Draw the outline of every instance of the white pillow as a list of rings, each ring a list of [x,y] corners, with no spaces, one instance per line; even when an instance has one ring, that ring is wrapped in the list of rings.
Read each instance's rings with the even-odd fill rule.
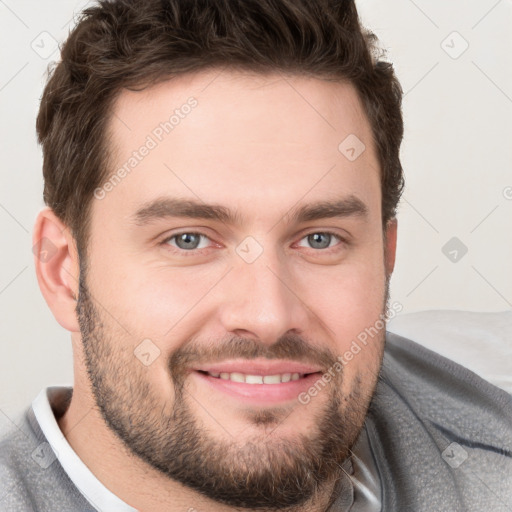
[[[430,310],[399,315],[388,321],[387,330],[412,340],[462,365],[498,387],[512,394],[512,311],[494,312],[474,312],[450,310]]]

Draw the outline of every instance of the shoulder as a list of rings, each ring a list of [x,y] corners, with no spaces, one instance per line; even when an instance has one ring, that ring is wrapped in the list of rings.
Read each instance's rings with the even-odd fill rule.
[[[458,364],[404,337],[387,332],[384,358],[375,394],[370,407],[367,422],[372,447],[384,484],[387,503],[396,506],[400,503],[401,509],[449,511],[482,510],[505,510],[512,505],[512,396]]]
[[[36,503],[32,501],[31,495],[27,485],[27,477],[29,473],[26,469],[31,455],[30,451],[35,448],[34,439],[31,435],[23,416],[18,418],[16,422],[3,429],[0,433],[0,502],[2,510],[36,510]]]
[[[466,429],[473,424],[479,431],[481,426],[486,425],[486,430],[491,439],[493,432],[504,430],[510,440],[512,420],[512,396],[454,361],[440,355],[411,340],[387,331],[385,352],[380,379],[382,386],[400,395],[425,418],[435,423],[457,430],[457,425],[462,421]]]
[[[15,419],[13,423],[0,432],[0,510],[7,512],[14,511],[67,511],[72,510],[89,511],[93,510],[72,483],[56,458],[55,454],[39,428],[30,406]]]

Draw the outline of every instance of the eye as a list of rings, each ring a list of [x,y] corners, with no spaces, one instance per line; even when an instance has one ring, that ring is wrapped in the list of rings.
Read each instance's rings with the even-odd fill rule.
[[[314,249],[327,249],[332,247],[336,245],[331,243],[337,240],[342,242],[346,241],[338,235],[334,233],[326,231],[328,232],[317,232],[311,233],[302,238],[301,241],[304,240]]]
[[[169,245],[178,249],[189,252],[198,249],[202,249],[209,246],[202,243],[203,242],[210,239],[207,236],[201,233],[193,232],[182,232],[171,236],[162,241],[162,245]]]
[[[180,254],[186,256],[195,254],[202,249],[207,249],[211,240],[207,235],[197,232],[180,232],[172,235],[163,240],[160,244],[167,247]],[[305,247],[303,240],[308,244],[309,248],[316,250],[321,250],[327,252],[331,252],[324,250],[341,245],[347,245],[347,241],[335,233],[327,231],[309,233],[301,239],[298,246]],[[336,241],[341,242],[337,244]]]

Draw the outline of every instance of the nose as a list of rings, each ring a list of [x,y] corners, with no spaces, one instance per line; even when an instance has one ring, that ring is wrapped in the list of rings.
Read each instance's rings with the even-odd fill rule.
[[[252,337],[266,344],[272,345],[282,336],[292,329],[297,334],[305,331],[310,313],[307,305],[307,297],[300,297],[305,294],[294,280],[293,275],[285,261],[281,261],[276,257],[271,257],[267,255],[269,251],[265,251],[255,262],[235,261],[234,267],[223,284],[222,303],[219,308],[220,312],[220,320],[225,331],[243,337]]]

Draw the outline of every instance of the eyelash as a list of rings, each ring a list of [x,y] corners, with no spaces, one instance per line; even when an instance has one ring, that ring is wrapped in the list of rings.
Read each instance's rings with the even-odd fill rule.
[[[168,242],[184,234],[198,235],[206,238],[210,240],[209,236],[203,233],[194,231],[181,231],[183,232],[176,233],[162,240],[159,245],[171,247],[170,250],[186,257],[193,256],[197,256],[199,252],[208,248],[184,250],[173,246],[169,246]],[[341,243],[334,246],[323,249],[317,249],[309,248],[313,251],[326,254],[333,252],[340,245],[348,246],[349,242],[338,234],[332,231],[313,231],[305,234],[299,241],[301,241],[309,236],[313,234],[322,234],[331,236],[338,239]]]

